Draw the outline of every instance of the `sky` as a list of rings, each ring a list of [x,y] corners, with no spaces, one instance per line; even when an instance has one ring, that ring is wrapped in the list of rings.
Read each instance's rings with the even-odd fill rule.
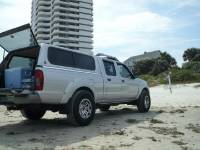
[[[166,51],[176,58],[179,65],[183,63],[182,55],[187,48],[196,47],[200,48],[200,0],[93,0],[94,4],[94,52],[97,53],[101,52],[115,56],[119,58],[122,62],[132,56],[133,56],[156,50]],[[13,28],[30,22],[31,10],[31,0],[0,0],[0,32]]]

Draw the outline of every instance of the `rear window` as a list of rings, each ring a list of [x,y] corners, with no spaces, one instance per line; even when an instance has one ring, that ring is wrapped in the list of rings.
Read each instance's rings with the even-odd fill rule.
[[[93,57],[86,55],[77,53],[64,50],[56,48],[50,47],[48,51],[48,58],[50,63],[56,65],[68,67],[72,67],[82,69],[91,70],[95,70],[95,62]]]

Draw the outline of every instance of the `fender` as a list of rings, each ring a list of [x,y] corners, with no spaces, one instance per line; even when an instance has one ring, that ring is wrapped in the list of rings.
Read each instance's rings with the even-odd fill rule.
[[[137,100],[139,98],[141,94],[144,89],[148,91],[150,94],[149,89],[147,82],[138,78],[137,80],[140,82],[138,82],[139,84],[138,83],[139,87],[138,86],[139,90],[137,97]]]
[[[94,98],[95,100],[96,98],[96,92],[94,92],[95,90],[94,85],[93,87],[94,83],[93,79],[89,79],[89,81],[82,78],[80,78],[75,80],[69,84],[68,85],[65,89],[64,94],[61,101],[61,104],[65,104],[68,103],[68,102],[73,95],[76,91],[78,89],[83,87],[88,88],[93,92]]]

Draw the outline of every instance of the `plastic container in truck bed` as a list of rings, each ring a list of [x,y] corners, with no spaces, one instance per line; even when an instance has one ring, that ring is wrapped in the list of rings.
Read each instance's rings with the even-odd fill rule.
[[[31,90],[33,87],[33,73],[32,69],[24,68],[13,68],[9,69],[6,69],[5,72],[5,88],[8,89],[15,90],[13,89]]]

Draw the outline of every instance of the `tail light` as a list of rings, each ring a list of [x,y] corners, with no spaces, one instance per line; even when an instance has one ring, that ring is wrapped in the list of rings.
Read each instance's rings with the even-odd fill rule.
[[[42,71],[40,70],[35,70],[35,90],[40,91],[44,90],[43,89],[44,81],[44,76]]]

